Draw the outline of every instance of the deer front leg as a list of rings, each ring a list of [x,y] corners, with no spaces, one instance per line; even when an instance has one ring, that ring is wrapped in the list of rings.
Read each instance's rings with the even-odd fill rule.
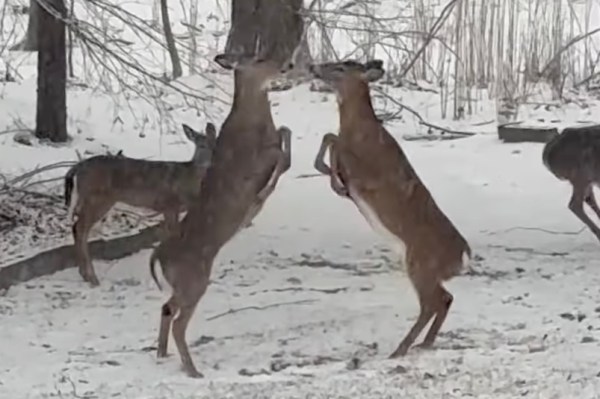
[[[333,190],[340,196],[344,197],[349,198],[349,192],[346,186],[342,181],[340,177],[339,170],[339,150],[338,146],[334,144],[334,145],[330,147],[329,154],[330,152],[330,165],[332,173],[330,180],[330,185]]]
[[[281,175],[287,170],[286,166],[289,161],[289,153],[280,149],[274,149],[264,156],[269,158],[274,159],[275,165],[272,173],[269,179],[265,185],[256,195],[256,197],[253,203],[250,207],[241,225],[241,228],[246,228],[251,225],[253,220],[263,207],[264,203],[274,190]]]
[[[338,137],[332,133],[328,133],[323,136],[322,142],[314,162],[314,167],[322,174],[330,176],[330,183],[331,187],[335,193],[343,197],[349,197],[348,191],[344,184],[340,179],[339,175],[338,154]],[[330,166],[326,165],[324,158],[327,150],[329,150],[330,158]]]

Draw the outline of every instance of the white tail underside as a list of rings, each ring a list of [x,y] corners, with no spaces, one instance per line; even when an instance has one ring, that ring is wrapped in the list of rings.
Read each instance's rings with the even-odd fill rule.
[[[77,176],[74,176],[73,181],[73,188],[71,193],[70,204],[68,210],[67,216],[68,220],[75,221],[76,214],[75,213],[75,209],[77,205],[78,199],[78,191]]]

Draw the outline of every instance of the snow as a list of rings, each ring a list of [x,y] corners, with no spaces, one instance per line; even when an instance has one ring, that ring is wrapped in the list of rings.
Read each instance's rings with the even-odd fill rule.
[[[167,359],[156,360],[155,351],[161,307],[170,292],[160,292],[148,274],[149,250],[115,262],[94,261],[101,285],[90,289],[74,268],[20,284],[0,294],[0,398],[300,398],[597,398],[600,387],[599,345],[600,341],[600,286],[599,243],[567,208],[571,188],[551,175],[542,165],[540,143],[501,144],[496,137],[495,104],[483,91],[477,93],[474,114],[459,122],[442,119],[439,93],[373,85],[377,112],[394,117],[386,123],[439,205],[468,240],[473,251],[473,271],[447,282],[455,301],[433,350],[411,350],[405,358],[387,360],[418,316],[418,301],[399,260],[351,202],[335,196],[324,177],[305,177],[316,172],[312,165],[323,134],[337,131],[337,111],[334,95],[310,92],[306,84],[285,92],[270,94],[276,124],[292,128],[292,168],[282,178],[252,227],[243,231],[223,248],[213,267],[212,284],[193,317],[187,336],[195,363],[206,378],[192,381],[181,371],[179,357],[171,340]],[[71,84],[68,94],[70,144],[55,147],[33,141],[30,147],[15,142],[13,132],[0,134],[0,174],[10,180],[37,166],[77,159],[76,150],[85,156],[123,149],[125,156],[170,160],[188,160],[194,148],[181,134],[181,122],[200,130],[208,120],[221,125],[230,104],[231,76],[203,71],[202,76],[184,77],[175,84],[211,100],[185,99],[173,89],[153,88],[154,103],[145,98]],[[1,196],[1,206],[18,211],[20,227],[0,232],[0,265],[54,246],[72,242],[61,196],[64,168],[57,168],[35,178],[60,180],[32,186],[51,197]],[[19,83],[0,83],[0,132],[35,125],[35,57],[14,52],[7,60],[20,74]],[[591,97],[573,93],[571,103],[558,109],[534,104],[538,99],[520,109],[519,118],[533,124],[564,126],[593,121],[600,103]],[[202,70],[212,65],[207,61],[215,52],[228,10],[215,0],[200,12],[206,27],[206,44],[199,55]],[[157,219],[140,218],[117,209],[95,228],[92,237],[130,233]],[[399,103],[417,111],[427,121],[448,128],[478,133],[473,137],[449,141],[407,141],[428,131],[408,109],[399,112]],[[163,52],[137,43],[126,51],[144,58],[148,68],[164,69]],[[127,3],[132,13],[147,15],[139,3]],[[175,33],[181,34],[180,15],[174,12]],[[134,36],[125,31],[122,37],[133,40]]]

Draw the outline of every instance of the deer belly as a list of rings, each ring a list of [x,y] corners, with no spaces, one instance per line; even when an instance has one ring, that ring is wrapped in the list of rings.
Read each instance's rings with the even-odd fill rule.
[[[355,189],[349,187],[349,193],[351,198],[358,208],[360,212],[366,219],[373,230],[387,241],[391,245],[393,250],[403,257],[405,254],[405,243],[396,235],[391,232],[383,223],[375,211],[358,193]]]

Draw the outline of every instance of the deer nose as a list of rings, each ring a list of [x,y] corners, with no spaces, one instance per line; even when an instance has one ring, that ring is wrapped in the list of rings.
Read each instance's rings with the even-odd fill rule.
[[[293,69],[294,67],[294,63],[290,61],[291,62],[286,63],[281,69],[281,72],[284,73],[289,71]]]

